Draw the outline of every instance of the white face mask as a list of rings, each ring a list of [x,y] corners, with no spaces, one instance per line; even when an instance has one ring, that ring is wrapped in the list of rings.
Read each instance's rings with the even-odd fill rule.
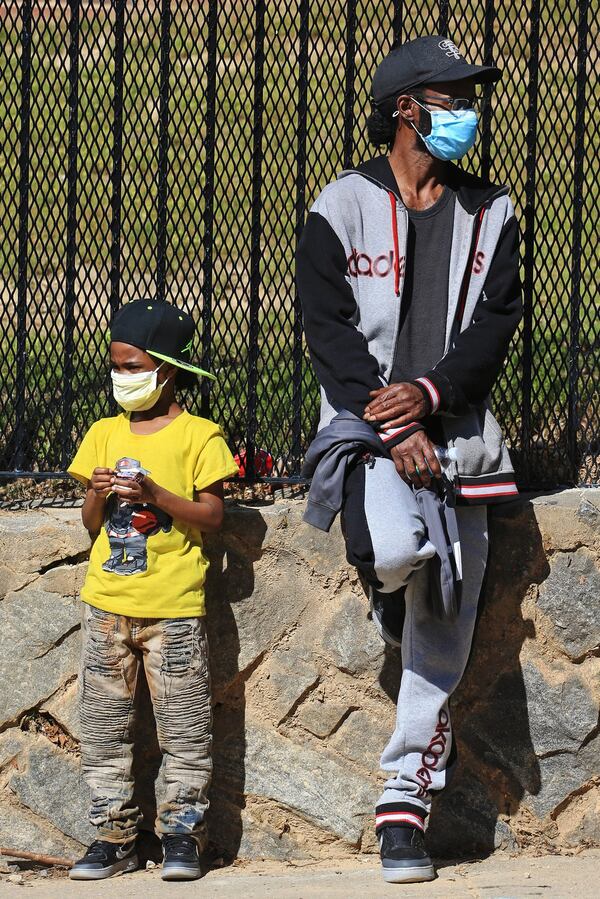
[[[113,387],[113,394],[116,401],[124,410],[132,412],[139,411],[145,411],[153,407],[159,399],[163,388],[169,379],[168,378],[161,384],[157,384],[157,373],[162,364],[152,371],[130,374],[123,374],[112,371],[111,376]]]

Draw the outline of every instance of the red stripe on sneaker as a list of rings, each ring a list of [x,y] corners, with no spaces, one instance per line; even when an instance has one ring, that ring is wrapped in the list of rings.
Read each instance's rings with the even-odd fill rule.
[[[439,392],[433,383],[426,377],[421,377],[414,379],[424,386],[430,398],[432,406],[431,412],[435,413],[439,407],[441,400]]]

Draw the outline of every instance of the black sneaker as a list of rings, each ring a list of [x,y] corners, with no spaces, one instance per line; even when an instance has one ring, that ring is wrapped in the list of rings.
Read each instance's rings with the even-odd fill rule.
[[[135,871],[138,867],[138,860],[135,848],[135,840],[123,844],[119,844],[101,840],[95,840],[90,846],[83,857],[77,861],[69,871],[69,878],[75,880],[97,880]]]
[[[164,857],[161,876],[163,880],[188,880],[200,878],[201,872],[198,845],[193,837],[180,834],[164,834],[162,838],[163,853]]]
[[[391,883],[404,883],[430,881],[435,878],[435,870],[425,847],[423,832],[418,827],[404,826],[385,826],[379,832],[380,853],[384,881]]]
[[[372,619],[381,637],[387,644],[397,648],[401,648],[402,642],[402,636],[405,614],[405,604],[404,597],[406,586],[388,594],[384,593],[369,585],[369,596]]]

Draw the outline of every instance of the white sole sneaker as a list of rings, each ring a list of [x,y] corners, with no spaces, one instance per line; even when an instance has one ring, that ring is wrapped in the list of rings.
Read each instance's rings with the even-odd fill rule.
[[[187,867],[171,865],[169,867],[161,870],[161,879],[165,881],[172,881],[195,880],[201,878],[201,871],[198,869],[192,869]]]
[[[139,865],[137,856],[132,856],[116,862],[112,865],[101,869],[89,868],[79,868],[75,867],[69,870],[69,878],[72,880],[98,880],[133,872],[138,869]]]
[[[426,865],[408,865],[396,867],[382,867],[384,881],[388,883],[411,883],[431,881],[436,877],[434,866],[431,863]]]

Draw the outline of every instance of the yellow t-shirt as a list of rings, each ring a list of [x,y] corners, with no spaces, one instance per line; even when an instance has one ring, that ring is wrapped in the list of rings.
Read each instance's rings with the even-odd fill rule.
[[[114,493],[107,498],[104,525],[93,544],[87,575],[81,596],[84,601],[105,611],[141,618],[166,618],[199,616],[205,613],[204,584],[209,562],[203,552],[201,534],[184,523],[174,520],[152,504],[126,504]],[[201,491],[214,483],[237,473],[238,468],[224,440],[221,429],[215,423],[184,411],[158,432],[146,436],[132,433],[128,414],[122,414],[95,422],[86,433],[68,472],[86,485],[95,467],[115,468],[117,464],[142,467],[156,483],[177,495],[192,500],[195,491]]]

